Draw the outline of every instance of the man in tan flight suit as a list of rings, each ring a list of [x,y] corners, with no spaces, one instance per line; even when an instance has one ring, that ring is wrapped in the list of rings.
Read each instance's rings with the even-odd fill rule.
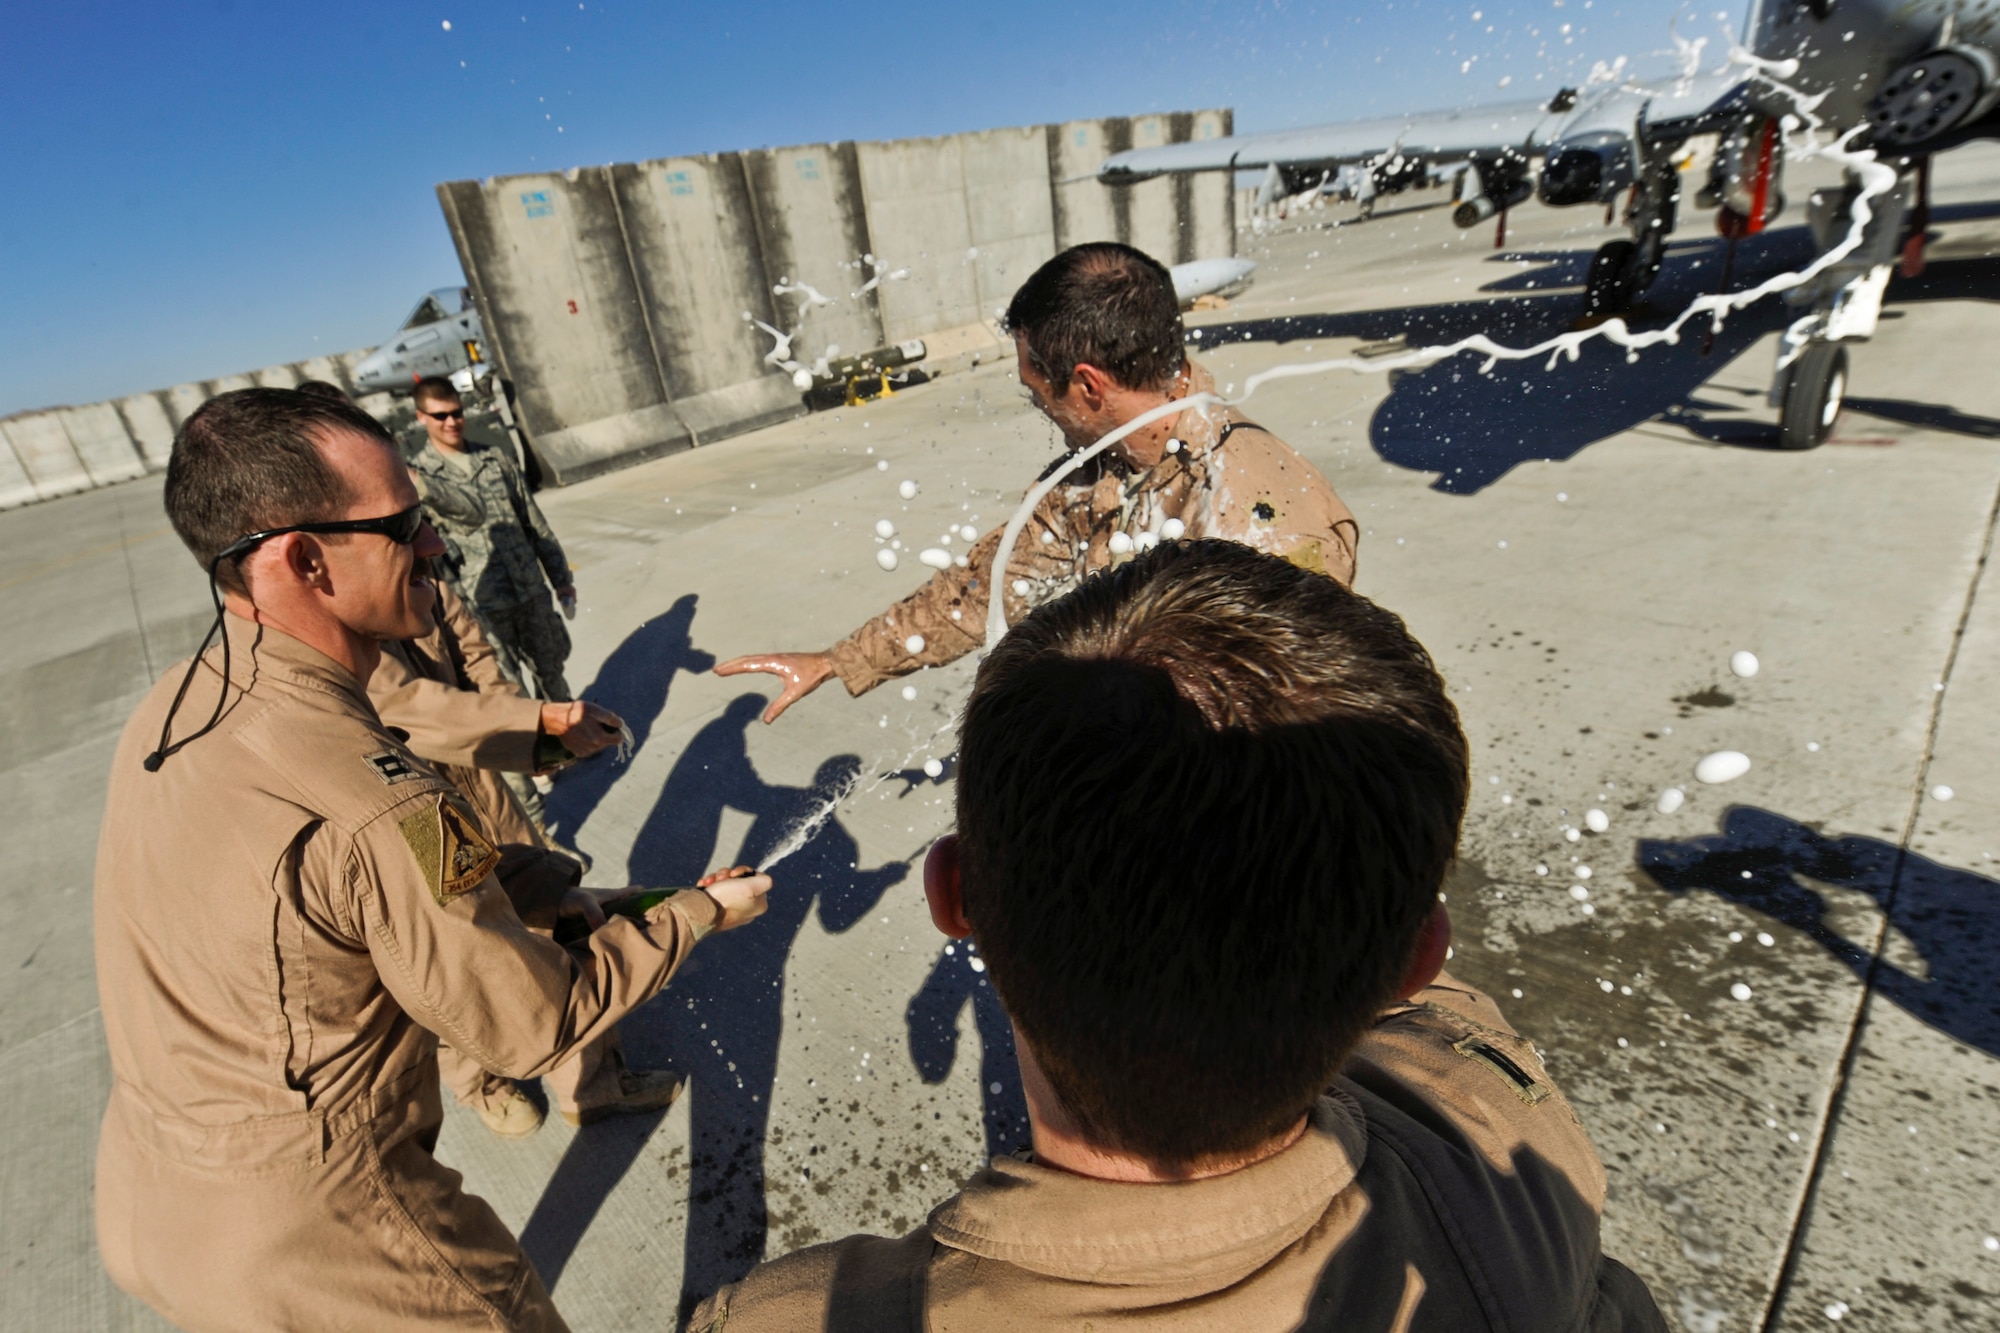
[[[769,879],[736,879],[668,900],[639,921],[617,917],[572,950],[528,929],[569,913],[604,922],[571,861],[543,849],[495,846],[459,794],[381,724],[364,691],[382,642],[427,634],[434,595],[417,562],[439,550],[393,442],[357,408],[288,390],[255,388],[212,398],[181,427],[168,471],[165,504],[178,532],[217,585],[221,645],[159,682],[128,723],[114,759],[95,875],[96,968],[115,1084],[101,1133],[96,1180],[97,1239],[111,1276],[174,1323],[191,1330],[565,1328],[530,1262],[497,1216],[432,1155],[441,1119],[434,1033],[492,1070],[529,1078],[551,1069],[661,989],[700,937],[758,915]]]
[[[387,642],[368,685],[370,698],[384,724],[406,733],[406,746],[459,788],[495,842],[545,846],[544,839],[501,774],[539,774],[597,754],[617,742],[624,724],[614,713],[584,701],[545,703],[530,699],[502,670],[481,626],[450,585],[432,579],[438,596],[433,631],[419,639]],[[684,1080],[672,1072],[627,1068],[614,1030],[551,1070],[547,1081],[565,1121],[579,1127],[611,1115],[659,1110],[674,1101]],[[534,1133],[542,1123],[541,1109],[514,1080],[489,1071],[444,1042],[437,1054],[444,1084],[498,1136],[517,1139]]]
[[[1033,1152],[996,1159],[903,1239],[855,1236],[767,1262],[696,1309],[693,1333],[1063,1329],[1666,1332],[1644,1283],[1599,1248],[1605,1174],[1573,1110],[1488,996],[1442,973],[1451,927],[1438,891],[1453,857],[1468,793],[1467,746],[1441,679],[1399,619],[1334,582],[1234,542],[1167,543],[1030,614],[983,662],[962,722],[956,833],[933,848],[924,875],[931,916],[943,934],[975,945],[1014,1024]]]
[[[1040,501],[1009,557],[1003,588],[1009,624],[1039,604],[1162,540],[1215,538],[1237,541],[1351,585],[1356,567],[1359,525],[1321,473],[1280,439],[1231,409],[1202,404],[1144,426],[1065,478]],[[1017,345],[1019,378],[1039,409],[1061,429],[1070,452],[1080,451],[1152,408],[1214,388],[1208,370],[1186,358],[1179,306],[1168,270],[1138,249],[1105,241],[1072,247],[1043,265],[1015,295],[1006,316]],[[855,697],[894,677],[955,660],[984,643],[992,569],[1005,525],[977,539],[968,552],[911,595],[824,652],[755,654],[720,663],[716,674],[762,671],[779,676],[786,686],[763,716],[768,723],[835,674]]]

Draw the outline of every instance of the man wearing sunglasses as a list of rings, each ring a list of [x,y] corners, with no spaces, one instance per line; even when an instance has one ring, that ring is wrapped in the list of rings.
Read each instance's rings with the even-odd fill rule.
[[[432,1156],[442,1119],[435,1051],[439,1034],[485,1067],[522,1079],[547,1072],[661,989],[700,936],[759,916],[769,878],[733,878],[670,898],[638,920],[605,917],[567,859],[540,849],[493,845],[462,797],[377,718],[364,689],[385,642],[429,633],[435,595],[419,564],[439,550],[394,442],[358,408],[294,391],[256,388],[218,396],[185,422],[176,440],[164,494],[170,520],[213,581],[222,643],[161,680],[128,722],[114,759],[95,873],[96,966],[115,1085],[100,1136],[96,1189],[98,1243],[112,1277],[181,1328],[564,1329],[534,1268],[497,1215]],[[601,926],[573,949],[528,929],[564,914]]]
[[[429,442],[413,461],[427,509],[450,553],[445,563],[448,578],[486,626],[509,674],[520,681],[524,665],[533,674],[540,697],[557,702],[573,697],[563,673],[571,642],[549,591],[573,612],[576,595],[567,559],[548,522],[531,496],[509,451],[466,438],[464,404],[447,378],[421,379],[413,389],[413,405]]]

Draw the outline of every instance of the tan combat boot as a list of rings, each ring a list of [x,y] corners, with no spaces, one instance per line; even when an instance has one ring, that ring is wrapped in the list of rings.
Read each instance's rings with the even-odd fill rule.
[[[662,1110],[675,1102],[685,1083],[684,1075],[670,1071],[641,1071],[624,1068],[621,1059],[615,1072],[619,1091],[615,1099],[562,1110],[563,1119],[578,1128],[612,1116]]]
[[[544,1115],[539,1106],[516,1086],[504,1094],[483,1099],[471,1105],[491,1133],[506,1139],[519,1139],[533,1135],[542,1126]]]

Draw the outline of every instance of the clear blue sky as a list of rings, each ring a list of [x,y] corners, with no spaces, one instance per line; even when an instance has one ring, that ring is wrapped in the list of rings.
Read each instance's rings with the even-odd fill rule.
[[[885,139],[1141,111],[1233,106],[1243,132],[1517,96],[1580,80],[1593,61],[1665,51],[1673,6],[1658,0],[1151,0],[1015,0],[1014,4],[644,3],[639,0],[429,0],[322,5],[217,0],[1,5],[0,168],[12,201],[0,214],[0,414],[58,403],[80,403],[378,343],[424,289],[462,280],[432,187],[443,180],[688,153],[848,138]],[[1738,27],[1742,0],[1713,1],[1681,18],[1682,31],[1716,36],[1721,7]]]

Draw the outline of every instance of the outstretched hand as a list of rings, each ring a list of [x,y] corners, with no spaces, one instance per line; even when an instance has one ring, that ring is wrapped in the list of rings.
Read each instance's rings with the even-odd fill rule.
[[[725,676],[753,672],[770,673],[784,681],[784,688],[779,696],[764,712],[762,720],[767,725],[776,721],[790,706],[810,693],[835,673],[832,660],[827,653],[779,653],[741,656],[719,664],[714,669],[715,674]]]

